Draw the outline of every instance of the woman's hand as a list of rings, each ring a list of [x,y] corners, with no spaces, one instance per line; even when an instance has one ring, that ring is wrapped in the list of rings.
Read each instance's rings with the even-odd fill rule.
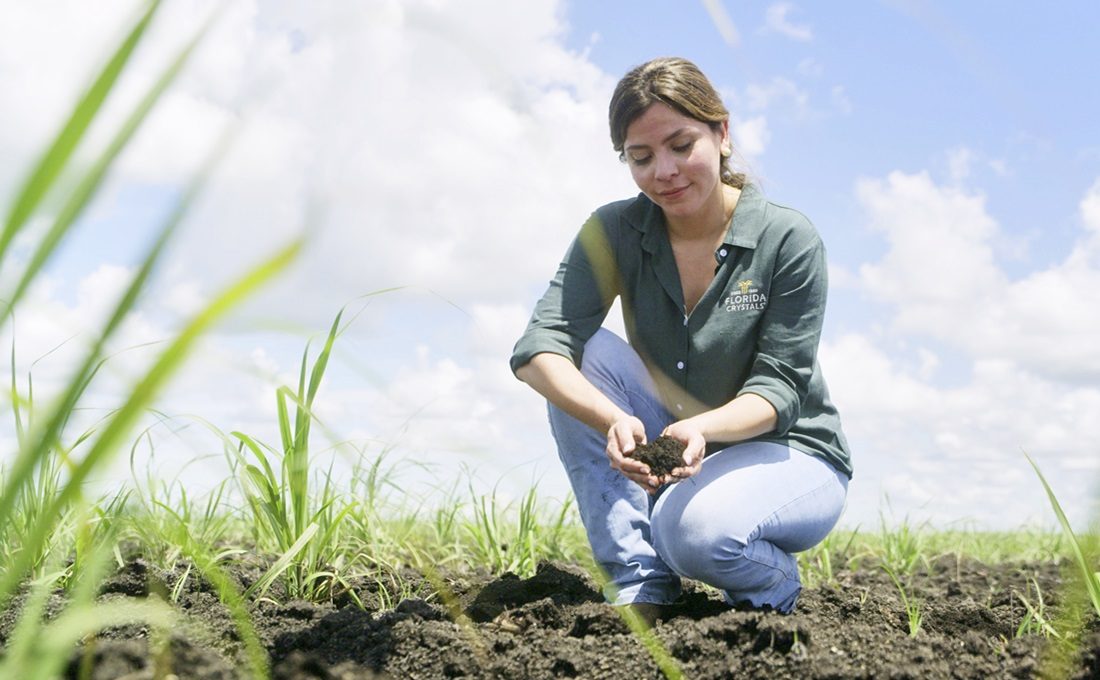
[[[637,445],[646,443],[644,424],[636,417],[628,416],[614,422],[609,429],[607,435],[608,443],[605,451],[611,467],[641,486],[650,494],[655,494],[661,485],[661,481],[651,473],[649,467],[631,457]]]
[[[674,469],[660,480],[661,484],[674,482],[691,477],[699,472],[705,455],[706,441],[700,430],[689,421],[685,420],[673,423],[666,428],[661,434],[671,437],[684,443],[686,448],[683,453],[684,464]]]

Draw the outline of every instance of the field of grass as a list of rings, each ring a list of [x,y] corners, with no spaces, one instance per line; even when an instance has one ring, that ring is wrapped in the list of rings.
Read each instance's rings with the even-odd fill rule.
[[[774,666],[774,677],[808,677],[798,659],[810,664],[829,623],[863,622],[901,655],[890,662],[911,670],[914,677],[946,677],[941,667],[919,661],[945,639],[968,633],[973,658],[951,672],[971,678],[989,670],[982,663],[1022,658],[1027,663],[998,667],[1038,677],[1087,677],[1097,662],[1100,613],[1088,599],[1073,596],[1078,544],[1064,531],[1028,530],[1009,532],[943,531],[901,522],[858,531],[837,530],[821,545],[798,556],[806,590],[798,613],[792,616],[726,611],[710,589],[691,583],[681,612],[652,630],[599,602],[600,579],[572,504],[539,498],[534,489],[514,500],[479,491],[471,478],[446,488],[410,489],[402,483],[402,463],[384,452],[366,456],[348,485],[309,465],[307,437],[292,454],[235,432],[224,436],[227,460],[235,472],[209,493],[195,498],[184,487],[147,475],[112,496],[64,504],[19,582],[5,594],[7,614],[0,621],[0,677],[100,677],[114,655],[157,677],[292,677],[331,677],[303,674],[299,651],[321,668],[389,672],[392,677],[436,677],[440,667],[392,649],[393,629],[383,642],[373,641],[369,626],[446,626],[438,662],[456,653],[469,677],[507,676],[493,650],[502,635],[524,637],[531,630],[572,641],[581,625],[615,645],[632,645],[667,677],[722,677],[706,660],[728,659],[731,651],[685,648],[682,633],[722,623],[722,637],[748,635],[747,653],[760,654],[762,629],[770,638],[764,649],[792,666]],[[29,532],[68,481],[67,469],[53,454],[39,461],[4,523],[2,572],[8,576],[32,546]],[[353,616],[363,645],[354,657],[319,648],[299,629],[304,625],[332,629],[335,619]],[[556,677],[528,659],[522,667],[529,677]],[[204,640],[216,649],[199,664],[192,656]],[[291,403],[306,404],[306,390],[284,392]],[[372,643],[388,650],[384,660],[369,656]],[[585,660],[577,650],[572,666],[582,678]],[[116,647],[123,641],[142,641],[139,650]],[[208,670],[220,663],[232,676]],[[295,441],[291,424],[282,444]],[[290,620],[298,637],[286,638]]]
[[[882,677],[1096,677],[1100,672],[1100,580],[1096,531],[1074,533],[1047,486],[1059,531],[974,532],[937,531],[903,522],[836,533],[799,558],[806,589],[795,616],[728,611],[708,588],[688,583],[685,601],[655,628],[599,602],[600,577],[571,503],[540,498],[534,488],[517,499],[479,490],[470,478],[424,490],[404,486],[400,459],[365,448],[349,478],[335,479],[312,450],[313,406],[344,321],[338,314],[319,348],[304,352],[298,382],[273,394],[279,441],[265,442],[247,432],[211,430],[227,466],[227,478],[203,496],[137,468],[134,483],[97,499],[87,497],[87,479],[142,443],[141,429],[159,392],[184,362],[200,335],[291,263],[303,241],[289,241],[250,267],[182,326],[115,410],[87,430],[74,432],[71,423],[107,358],[105,349],[138,299],[228,142],[212,139],[211,161],[195,176],[65,386],[47,404],[35,396],[32,379],[16,376],[13,347],[8,397],[18,443],[0,470],[0,678],[131,677],[546,677]],[[72,114],[14,194],[0,234],[0,280],[14,282],[0,294],[0,322],[9,324],[23,297],[96,194],[118,155],[186,63],[202,32],[176,56],[89,166],[74,171],[71,161],[160,5],[153,1],[75,105]],[[22,259],[11,247],[36,215],[48,222]],[[76,182],[58,183],[64,172],[77,173]]]

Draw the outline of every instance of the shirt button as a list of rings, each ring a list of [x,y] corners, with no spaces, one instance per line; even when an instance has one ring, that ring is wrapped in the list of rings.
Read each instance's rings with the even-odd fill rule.
[[[682,361],[678,361],[676,365],[678,369],[683,370],[686,364]]]
[[[725,257],[726,257],[728,251],[724,248],[719,250],[719,256],[724,258]]]
[[[683,409],[683,408],[682,404],[678,404],[680,403],[676,404],[676,408],[678,411],[682,411]]]

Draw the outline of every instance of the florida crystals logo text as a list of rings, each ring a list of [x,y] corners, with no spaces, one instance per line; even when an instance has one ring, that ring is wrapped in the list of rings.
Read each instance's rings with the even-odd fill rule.
[[[742,280],[737,282],[738,292],[727,296],[724,301],[725,310],[729,312],[739,311],[764,310],[767,305],[767,295],[754,286],[754,280]]]

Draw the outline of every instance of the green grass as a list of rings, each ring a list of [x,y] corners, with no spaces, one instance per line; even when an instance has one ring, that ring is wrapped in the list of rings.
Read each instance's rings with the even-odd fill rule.
[[[1070,556],[1067,583],[1065,594],[1066,602],[1046,633],[1056,638],[1047,649],[1043,671],[1045,677],[1069,677],[1079,653],[1082,635],[1088,623],[1090,605],[1093,613],[1100,618],[1100,553],[1100,518],[1094,522],[1092,529],[1081,536],[1073,528],[1054,492],[1035,461],[1025,454],[1043,487],[1064,535]],[[1032,607],[1028,614],[1037,620],[1042,615]]]
[[[343,554],[338,550],[346,516],[355,509],[356,503],[338,490],[329,474],[318,488],[312,485],[311,470],[310,431],[316,417],[312,409],[336,339],[340,331],[341,313],[337,314],[321,351],[310,366],[308,344],[302,358],[297,389],[282,386],[275,392],[281,448],[273,447],[237,430],[229,434],[238,444],[231,448],[232,464],[237,469],[242,493],[247,502],[250,523],[257,529],[254,536],[257,546],[275,552],[279,557],[262,579],[246,595],[256,594],[263,596],[277,579],[281,579],[290,597],[315,600],[330,596],[336,588],[348,589],[341,573]]]
[[[13,344],[10,396],[18,443],[14,457],[0,475],[0,524],[4,546],[0,568],[0,606],[7,606],[28,581],[33,583],[0,665],[0,677],[53,678],[75,641],[105,625],[141,620],[164,626],[170,624],[168,607],[151,600],[101,604],[93,598],[111,557],[120,558],[115,540],[121,512],[128,502],[128,492],[122,490],[104,502],[89,501],[84,495],[84,483],[117,455],[140,418],[192,350],[200,336],[293,261],[303,244],[295,240],[242,274],[162,344],[162,348],[119,405],[91,429],[65,444],[66,427],[106,360],[105,348],[137,306],[170,242],[227,145],[219,142],[162,224],[137,269],[58,397],[48,404],[36,403],[31,379],[21,393],[15,374]],[[75,182],[61,187],[57,179],[72,166],[73,155],[119,82],[161,3],[148,2],[119,46],[93,78],[56,135],[15,192],[0,234],[0,274],[15,283],[0,293],[0,324],[13,320],[21,300],[70,235],[104,183],[114,163],[187,64],[210,24],[200,28],[159,74],[86,168],[73,171]],[[12,255],[10,247],[51,194],[59,199],[56,214],[43,216],[50,225],[42,234],[30,236],[29,258],[24,262]],[[67,606],[47,623],[42,615],[47,594],[60,587],[68,593]]]

